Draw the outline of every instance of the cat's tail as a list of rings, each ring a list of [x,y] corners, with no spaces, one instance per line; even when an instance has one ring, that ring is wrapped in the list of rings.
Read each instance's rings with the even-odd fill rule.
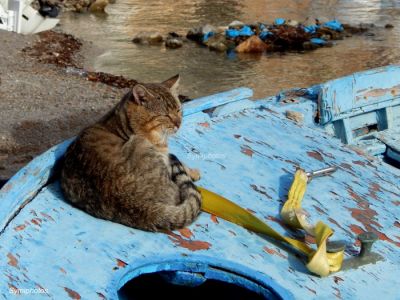
[[[179,187],[179,200],[177,205],[161,205],[160,209],[164,210],[164,213],[158,214],[160,218],[156,225],[158,230],[163,229],[167,229],[171,230],[185,227],[194,221],[200,213],[201,209],[201,202],[202,200],[200,192],[199,192],[189,176],[186,172],[184,167],[180,161],[174,156],[170,154],[170,162],[172,170],[172,181]]]

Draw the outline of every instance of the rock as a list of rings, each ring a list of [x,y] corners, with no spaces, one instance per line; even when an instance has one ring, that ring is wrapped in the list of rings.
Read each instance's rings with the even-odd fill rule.
[[[175,49],[179,48],[183,46],[183,41],[181,37],[177,34],[173,32],[170,32],[165,41],[165,45],[166,47],[171,49]]]
[[[216,34],[223,33],[228,29],[230,28],[227,26],[220,26],[216,28]]]
[[[245,24],[243,22],[236,20],[232,22],[228,25],[228,28],[233,29],[238,29],[242,28]]]
[[[108,0],[96,0],[95,2],[90,5],[89,10],[91,12],[104,13],[105,11],[106,6],[109,4]]]
[[[203,29],[201,29],[203,34],[205,34],[211,32],[216,32],[216,28],[213,26],[209,24],[206,24],[206,25],[201,28]]]
[[[299,24],[299,22],[295,20],[288,20],[286,23],[286,25],[297,27]]]
[[[305,21],[302,24],[305,26],[309,26],[316,25],[316,19],[313,17],[307,17]]]
[[[367,29],[367,30],[375,27],[375,24],[371,23],[360,23],[359,27],[362,29]]]
[[[181,39],[175,38],[167,38],[165,42],[165,46],[168,48],[174,49],[179,48],[183,46],[183,41]]]
[[[133,43],[142,44],[149,44],[153,45],[155,44],[159,44],[163,42],[163,36],[158,32],[139,32],[132,40]]]
[[[296,111],[286,110],[286,117],[289,119],[294,121],[299,124],[302,124],[304,120],[304,115],[301,113]]]
[[[317,17],[319,18],[315,18],[315,24],[320,25],[325,24],[323,23],[329,22],[329,19],[325,17]]]
[[[234,42],[230,41],[227,40],[225,36],[224,31],[223,33],[217,34],[209,38],[206,44],[209,48],[209,49],[214,51],[223,52],[227,50],[228,48],[233,47],[234,47]]]
[[[220,52],[224,52],[228,50],[228,48],[226,44],[221,42],[216,42],[218,43],[214,43],[210,44],[209,48],[210,50]]]
[[[332,37],[328,34],[324,34],[320,36],[321,39],[326,40],[330,40],[331,38]]]
[[[300,50],[304,49],[303,43],[310,40],[311,36],[309,33],[305,32],[303,28],[299,27],[285,26],[279,26],[270,30],[274,36],[274,40],[273,42],[275,46],[279,46],[283,50]]]
[[[343,35],[342,33],[331,29],[327,27],[321,27],[317,29],[317,33],[319,33],[321,38],[326,39],[340,40],[343,39]],[[328,38],[324,38],[327,37],[328,35]]]
[[[78,3],[74,5],[74,10],[75,12],[80,13],[84,12],[84,8]]]
[[[391,29],[394,28],[394,25],[389,23],[385,25],[386,30],[387,29]]]
[[[181,38],[181,35],[177,34],[179,33],[174,32],[170,32],[169,31],[168,36],[175,38]]]
[[[203,43],[203,36],[211,32],[215,32],[217,31],[215,27],[209,24],[207,24],[204,26],[196,27],[189,30],[186,36],[189,39],[195,41],[199,43]]]
[[[363,33],[369,30],[367,29],[369,28],[361,28],[361,26],[358,26],[358,27],[347,24],[343,24],[344,29],[346,34],[356,34]]]
[[[236,52],[241,53],[258,53],[266,51],[268,49],[268,45],[263,42],[258,36],[252,36],[240,44],[235,48]]]
[[[319,46],[308,41],[307,41],[303,43],[302,46],[304,50],[314,50],[318,48],[319,48]]]

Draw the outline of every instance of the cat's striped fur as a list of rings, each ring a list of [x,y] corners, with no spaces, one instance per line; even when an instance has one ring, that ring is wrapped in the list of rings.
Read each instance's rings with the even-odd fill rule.
[[[201,196],[192,181],[199,179],[199,173],[186,167],[173,155],[168,153],[167,140],[168,136],[176,132],[182,122],[181,105],[177,97],[176,88],[179,76],[176,76],[160,84],[136,84],[128,94],[105,116],[97,123],[83,130],[67,150],[61,174],[61,187],[68,201],[90,214],[96,217],[120,223],[128,226],[151,231],[169,230],[183,227],[193,222],[200,212]]]

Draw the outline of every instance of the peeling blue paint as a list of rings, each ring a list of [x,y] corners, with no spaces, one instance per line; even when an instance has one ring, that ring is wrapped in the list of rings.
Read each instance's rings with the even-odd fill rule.
[[[47,294],[36,294],[35,298],[65,299],[78,296],[82,299],[97,299],[101,295],[108,299],[117,299],[117,291],[126,282],[142,273],[164,270],[201,271],[207,275],[243,283],[241,276],[247,276],[249,285],[260,284],[269,292],[284,299],[375,299],[384,294],[386,299],[398,299],[397,287],[400,261],[400,186],[400,171],[342,143],[312,121],[318,103],[298,96],[299,101],[285,103],[284,98],[271,97],[250,102],[252,91],[244,88],[192,101],[184,106],[184,121],[178,135],[170,141],[170,150],[189,166],[201,169],[202,177],[199,185],[218,193],[253,212],[276,230],[288,236],[297,236],[298,233],[290,231],[279,222],[279,211],[291,183],[296,166],[311,170],[333,165],[338,167],[338,171],[328,177],[317,178],[309,184],[303,206],[309,212],[311,223],[321,220],[335,229],[335,239],[347,241],[346,258],[359,251],[354,239],[359,232],[375,231],[381,239],[374,246],[374,250],[385,257],[385,261],[355,270],[337,273],[325,278],[318,278],[308,273],[303,264],[289,249],[279,248],[276,243],[236,225],[203,213],[196,222],[184,230],[167,234],[144,232],[92,217],[66,203],[61,194],[54,165],[61,157],[70,141],[66,141],[36,158],[9,181],[0,192],[0,297],[9,298],[9,288],[24,289],[42,287],[47,289]],[[288,108],[303,111],[306,120],[301,124],[289,120],[284,116]],[[202,112],[215,106],[221,106],[209,114]],[[219,267],[229,273],[218,273],[212,267]],[[19,299],[32,299],[32,295],[20,295]],[[366,74],[380,74],[376,70]]]

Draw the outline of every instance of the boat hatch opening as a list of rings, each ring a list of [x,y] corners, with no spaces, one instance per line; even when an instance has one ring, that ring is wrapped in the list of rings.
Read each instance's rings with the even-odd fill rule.
[[[168,299],[205,299],[212,295],[222,295],[224,299],[283,299],[287,296],[283,295],[286,291],[276,285],[268,278],[259,278],[260,273],[254,277],[250,276],[253,272],[240,273],[235,270],[226,269],[220,266],[211,266],[206,263],[192,262],[187,263],[169,264],[164,263],[151,266],[147,266],[128,272],[128,277],[123,280],[121,288],[118,291],[118,300],[139,299],[155,299],[160,295]]]
[[[142,275],[130,281],[120,290],[119,299],[156,299],[160,294],[167,299],[205,299],[211,295],[223,295],[225,299],[251,299],[258,300],[265,299],[263,296],[245,288],[230,283],[214,280],[207,280],[203,283],[197,286],[178,285],[170,282],[166,279],[170,276],[169,272],[161,272]]]

